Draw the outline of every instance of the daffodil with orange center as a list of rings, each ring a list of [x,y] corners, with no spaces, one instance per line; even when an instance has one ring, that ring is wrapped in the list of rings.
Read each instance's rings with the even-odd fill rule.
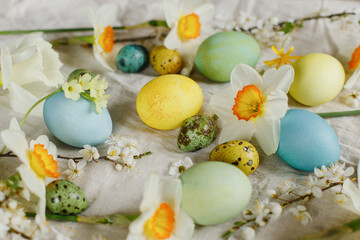
[[[214,95],[210,101],[210,106],[215,113],[219,116],[219,124],[221,128],[219,139],[220,143],[233,140],[245,140],[249,141],[254,136],[265,153],[268,155],[275,153],[277,150],[280,138],[280,119],[286,114],[288,107],[287,98],[287,94],[294,77],[294,71],[292,67],[288,65],[282,66],[278,69],[270,68],[261,77],[258,72],[250,66],[243,64],[239,64],[233,70],[231,74],[230,81],[231,86],[222,90]]]
[[[279,69],[279,67],[283,65],[290,64],[290,65],[293,63],[292,60],[295,60],[301,57],[302,56],[291,56],[289,55],[293,52],[294,48],[293,46],[290,48],[288,52],[284,53],[284,49],[282,47],[280,51],[274,46],[272,46],[272,50],[276,53],[275,54],[279,56],[280,57],[273,60],[265,61],[263,62],[270,67],[276,65],[275,68],[278,69]]]
[[[167,24],[171,29],[164,41],[164,45],[169,49],[175,49],[179,51],[182,56],[184,64],[182,74],[184,75],[188,75],[193,67],[195,56],[197,49],[204,39],[212,35],[214,31],[211,26],[211,20],[213,19],[214,11],[214,5],[203,0],[163,0],[163,8]]]
[[[348,79],[344,87],[344,88],[349,89],[351,89],[356,83],[360,81],[360,44],[354,51],[351,57],[351,59],[348,63],[349,69],[351,70],[355,70],[351,77]]]
[[[180,179],[175,179],[165,180],[160,183],[159,175],[153,172],[145,182],[145,187],[143,199],[140,206],[141,215],[130,224],[129,229],[129,233],[126,240],[160,240],[164,239],[177,240],[181,239],[184,240],[190,239],[193,234],[195,225],[191,218],[182,210],[180,209],[180,205],[182,194],[182,189]]]
[[[25,138],[25,134],[21,131],[18,123],[14,117],[10,123],[10,128],[1,132],[1,138],[11,151],[14,152],[22,163],[17,169],[26,188],[32,193],[38,197],[39,201],[38,200],[37,214],[40,216],[45,216],[46,201],[45,180],[46,177],[54,178],[58,178],[60,174],[58,171],[58,166],[56,161],[57,155],[57,148],[53,143],[49,141],[48,137],[44,135],[39,136],[36,140],[32,140],[29,146]]]
[[[114,32],[112,26],[117,22],[116,17],[117,19],[117,8],[115,4],[103,4],[95,11],[90,7],[88,14],[94,29],[94,35],[93,52],[96,59],[99,62],[107,69],[113,71],[116,69],[116,53],[114,50]]]

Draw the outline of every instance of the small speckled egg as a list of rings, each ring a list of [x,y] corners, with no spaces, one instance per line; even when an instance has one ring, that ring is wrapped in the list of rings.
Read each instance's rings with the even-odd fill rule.
[[[70,74],[67,80],[68,81],[74,80],[78,80],[80,76],[81,76],[87,73],[91,75],[93,78],[95,75],[95,74],[89,70],[85,69],[78,69],[76,70],[75,70],[71,73]]]
[[[46,205],[48,209],[52,212],[56,214],[63,215],[74,215],[78,214],[86,209],[88,204],[87,198],[83,191],[75,184],[69,181],[65,180],[57,180],[48,184],[46,188]]]
[[[177,128],[181,126],[184,120],[198,113],[201,107],[203,99],[202,90],[196,82],[189,78],[181,75],[173,74],[166,74],[168,75],[163,75],[156,78],[147,83],[140,91],[136,100],[136,108],[139,116],[143,122],[153,128],[163,130],[168,130]]]
[[[150,53],[150,62],[156,72],[162,75],[167,74],[174,74],[178,73],[181,69],[182,65],[182,58],[180,54],[176,49],[172,50],[168,49],[164,46],[155,46]]]
[[[199,71],[206,77],[211,80],[219,82],[226,82],[230,81],[230,75],[233,69],[237,64],[242,63],[255,67],[260,55],[260,46],[254,38],[241,32],[232,31],[230,32],[223,32],[217,33],[211,36],[201,43],[196,53],[195,64]]]
[[[340,147],[338,139],[335,132],[332,128],[326,121],[316,114],[306,110],[298,109],[293,109],[288,111],[284,117],[281,120],[280,141],[277,153],[279,157],[291,166],[300,170],[307,171],[314,171],[315,167],[319,168],[323,165],[328,166],[332,162],[338,161],[340,157]]]
[[[247,141],[238,140],[236,141],[232,141],[221,144],[216,147],[211,151],[210,156],[210,161],[217,161],[229,163],[237,167],[241,170],[247,175],[249,175],[255,171],[259,164],[259,156],[257,151],[255,147]]]
[[[81,97],[76,101],[65,97],[64,92],[60,92],[46,99],[43,109],[43,115],[45,123],[50,132],[59,140],[71,146],[82,148],[86,144],[93,146],[96,146],[103,143],[112,132],[112,122],[110,114],[106,108],[102,109],[102,114],[97,114],[95,103],[88,101]]]
[[[343,67],[337,59],[329,55],[320,53],[313,53],[300,57],[293,65],[295,73],[293,84],[292,82],[289,92],[292,97],[297,101],[308,106],[314,106],[326,103],[332,100],[339,94],[343,87],[345,79],[345,72]]]
[[[179,176],[182,183],[182,195],[181,208],[193,219],[195,223],[202,225],[212,225],[222,223],[235,217],[242,212],[247,205],[251,197],[252,187],[248,177],[240,170],[232,165],[226,163],[213,161],[209,161],[205,162],[199,163],[186,170]]]
[[[125,46],[118,52],[117,59],[116,58],[118,68],[123,72],[126,73],[135,73],[139,72],[147,67],[149,63],[149,54],[146,48],[140,45],[136,44],[130,44]]]
[[[212,142],[215,132],[215,126],[212,120],[205,116],[195,115],[185,120],[180,129],[178,136],[177,144],[181,150],[188,152],[196,151],[201,149],[207,146]]]

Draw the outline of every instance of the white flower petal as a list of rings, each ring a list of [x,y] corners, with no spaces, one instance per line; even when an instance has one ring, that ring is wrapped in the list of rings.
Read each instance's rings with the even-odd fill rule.
[[[99,26],[100,28],[104,28],[110,25],[111,26],[116,22],[117,18],[117,6],[114,4],[106,3],[108,4],[103,4],[96,9],[96,11],[94,11],[94,9],[90,7],[88,10],[88,16],[93,26]]]
[[[199,7],[207,1],[205,0],[182,0],[179,5],[179,10],[182,15],[187,15],[193,13],[195,9]]]
[[[174,27],[177,21],[179,16],[178,9],[179,0],[163,0],[163,10],[165,15],[165,19],[169,27],[172,28]]]
[[[144,192],[143,199],[140,205],[140,210],[142,214],[155,205],[157,205],[156,206],[160,204],[160,188],[159,184],[160,178],[158,173],[153,172],[150,175],[146,180],[144,186]]]
[[[1,50],[1,76],[4,90],[5,89],[7,88],[9,83],[10,83],[10,75],[12,71],[12,61],[9,48],[7,46],[3,46]]]
[[[20,161],[27,165],[29,165],[28,155],[29,147],[27,142],[25,138],[25,134],[21,131],[13,130],[8,129],[1,132],[1,136],[3,141],[6,146],[18,156]]]
[[[358,213],[360,213],[360,192],[356,185],[349,179],[347,179],[344,181],[343,188],[344,192],[350,197],[352,201],[354,206]]]
[[[10,128],[8,129],[13,130],[21,131],[24,135],[25,137],[25,135],[21,130],[18,122],[14,116],[10,121]]]
[[[71,160],[68,160],[68,165],[69,169],[74,170],[76,170],[77,166],[74,160],[73,159],[69,159]]]
[[[321,198],[323,194],[322,190],[320,189],[322,188],[317,187],[313,187],[312,190],[313,195],[317,198]]]
[[[237,119],[233,114],[232,108],[235,103],[234,99],[236,95],[236,92],[235,95],[231,87],[227,88],[223,89],[218,92],[214,94],[209,103],[209,105],[214,112],[218,115],[219,119],[219,121],[224,121],[232,119],[235,120]]]
[[[238,91],[242,90],[244,86],[251,85],[256,85],[259,89],[261,92],[263,88],[263,81],[259,73],[253,68],[248,65],[244,64],[239,64],[234,67],[234,68],[231,73],[230,79],[231,86],[233,90],[237,92]]]
[[[288,109],[288,100],[287,96],[283,91],[279,90],[275,90],[268,96],[264,105],[265,110],[264,117],[269,118],[273,120],[277,120],[280,119],[285,116],[286,113]]]
[[[82,170],[86,167],[87,163],[87,161],[86,160],[82,160],[78,162],[77,165],[77,170],[81,171]]]
[[[352,75],[347,81],[344,86],[345,89],[351,89],[356,83],[360,81],[360,67],[358,67]]]
[[[255,136],[259,144],[264,152],[268,155],[270,155],[276,152],[278,148],[280,137],[280,120],[275,120],[273,121],[268,119],[262,118],[258,118],[256,124],[256,129]]]
[[[254,135],[255,129],[255,125],[253,121],[236,120],[234,121],[227,121],[224,123],[219,136],[219,143],[222,143],[233,140],[243,140],[247,141],[251,140],[252,136]]]
[[[38,197],[41,198],[45,198],[45,183],[42,179],[38,178],[36,174],[27,166],[23,164],[17,168],[17,169],[26,188],[28,188],[30,192],[34,194]]]
[[[101,48],[97,47],[94,45],[93,47],[93,51],[95,59],[104,67],[110,71],[115,71],[116,67],[116,64],[114,56],[113,55],[115,54],[111,54],[103,52]]]
[[[160,201],[168,203],[173,209],[176,215],[177,214],[179,210],[182,193],[182,188],[180,179],[167,179],[169,180],[165,180],[160,183]]]
[[[193,163],[190,157],[186,157],[183,159],[184,165],[187,169],[188,168],[192,166],[193,164]]]
[[[175,219],[176,222],[173,234],[180,239],[185,240],[191,239],[192,236],[194,232],[195,226],[195,225],[193,221],[184,211],[180,209],[180,211],[176,214]]]
[[[193,12],[199,16],[199,20],[202,26],[205,23],[209,22],[213,19],[215,8],[213,4],[211,3],[206,3],[198,7]]]
[[[262,76],[264,84],[264,90],[263,94],[266,96],[270,94],[272,91],[276,90],[280,90],[284,92],[286,94],[289,90],[290,86],[293,81],[294,77],[294,70],[292,66],[288,65],[282,65],[278,70],[275,68],[271,68],[265,71],[264,75]]]
[[[129,225],[129,234],[127,237],[127,239],[136,239],[134,238],[128,238],[132,235],[139,235],[143,236],[142,231],[143,233],[143,227],[145,223],[154,213],[156,209],[153,207],[150,208],[150,209],[145,212],[144,212]],[[144,239],[146,239],[145,237]]]
[[[175,26],[168,34],[166,38],[164,40],[164,46],[169,49],[175,49],[180,50],[181,46],[181,40],[179,38],[177,31],[177,27]]]

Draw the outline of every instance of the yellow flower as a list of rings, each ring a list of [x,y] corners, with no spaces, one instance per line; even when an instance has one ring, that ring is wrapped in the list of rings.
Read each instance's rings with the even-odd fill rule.
[[[276,69],[278,69],[281,65],[292,64],[292,61],[290,60],[295,60],[301,57],[302,56],[290,56],[294,49],[293,45],[288,52],[284,53],[284,49],[282,47],[280,51],[274,46],[272,46],[272,50],[280,57],[272,60],[266,61],[263,62],[266,64],[270,67],[276,65]]]
[[[71,80],[70,82],[66,82],[62,87],[63,90],[66,98],[70,98],[75,101],[79,99],[80,97],[80,93],[84,91],[81,84],[79,84],[77,80]]]

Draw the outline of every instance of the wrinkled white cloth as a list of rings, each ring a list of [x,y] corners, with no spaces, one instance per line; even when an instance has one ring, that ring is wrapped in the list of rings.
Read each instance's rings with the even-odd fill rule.
[[[61,60],[64,64],[63,71],[66,75],[77,68],[86,68],[104,75],[109,83],[107,94],[111,95],[108,107],[114,126],[113,133],[136,136],[142,146],[141,151],[153,151],[152,155],[139,160],[132,171],[117,171],[110,162],[89,163],[81,178],[75,180],[88,197],[90,207],[82,214],[88,216],[120,213],[137,215],[143,192],[144,181],[150,172],[156,170],[165,178],[170,177],[168,173],[171,163],[186,156],[190,157],[195,163],[207,161],[211,150],[216,146],[216,141],[205,149],[192,153],[184,153],[179,150],[176,143],[178,129],[167,131],[154,130],[143,123],[137,115],[135,104],[137,95],[143,85],[158,75],[150,66],[139,74],[125,74],[118,70],[114,72],[107,72],[93,57],[91,49],[78,46],[58,46],[54,49],[59,52]],[[17,0],[9,1],[1,0],[0,17],[0,30],[20,29],[86,27],[92,26],[87,17],[87,9],[90,4],[99,4],[103,1],[39,0]],[[275,16],[281,20],[296,19],[321,10],[333,13],[360,7],[360,2],[356,0],[275,0],[271,1],[261,0],[231,0],[213,1],[216,6],[216,14],[228,20],[235,20],[241,10],[262,18]],[[326,192],[323,198],[312,200],[305,205],[313,217],[309,226],[305,227],[295,220],[285,211],[277,221],[257,230],[256,239],[277,240],[288,240],[297,239],[309,233],[313,233],[343,224],[357,217],[350,202],[345,210],[333,202],[333,194]],[[326,20],[305,22],[303,28],[297,30],[293,35],[292,45],[296,48],[293,55],[303,55],[308,53],[317,52],[335,55],[338,50],[347,46],[359,44],[360,32],[349,32],[341,30],[339,25]],[[290,167],[275,155],[267,157],[258,147],[260,155],[260,167],[249,177],[254,189],[251,202],[255,202],[259,195],[264,194],[266,189],[274,189],[285,180],[292,178],[302,179],[309,174]],[[355,167],[360,158],[360,117],[347,117],[327,120],[334,129],[340,142],[341,150],[341,160]],[[151,19],[164,19],[161,0],[152,1],[134,0],[113,0],[119,9],[118,20],[127,26]],[[127,229],[112,226],[54,222],[53,224],[74,239],[87,239],[100,234],[107,239],[126,239]],[[45,133],[58,147],[58,153],[67,156],[80,156],[79,150],[65,145],[52,136],[41,118],[29,117],[22,128],[28,137],[34,138]],[[213,93],[229,85],[209,81],[196,72],[191,76],[200,85],[204,95],[204,102],[200,113],[206,113],[210,111],[208,104]],[[231,227],[236,218],[225,223],[214,226],[197,227],[193,239],[221,239],[221,235]],[[23,116],[11,110],[7,91],[0,90],[0,130],[5,129],[14,115],[19,121]],[[340,96],[332,101],[317,107],[306,107],[289,98],[290,108],[301,108],[316,112],[342,111],[352,109],[340,102]],[[20,162],[12,158],[2,158],[0,162],[0,179],[11,176]],[[274,59],[275,55],[270,48],[262,51],[258,67],[262,65],[264,60]],[[0,36],[0,47],[18,36]],[[48,40],[71,35],[63,33],[44,35]],[[123,38],[132,37],[133,32],[123,31],[117,34]],[[60,160],[60,172],[68,168],[66,160]],[[99,146],[99,151],[102,155],[106,154],[106,145]],[[360,239],[359,232],[345,239]],[[153,32],[145,29],[134,34],[147,34]],[[154,42],[146,41],[141,43],[150,48]],[[240,235],[235,234],[233,238],[238,240]],[[125,42],[116,45],[119,49]]]

